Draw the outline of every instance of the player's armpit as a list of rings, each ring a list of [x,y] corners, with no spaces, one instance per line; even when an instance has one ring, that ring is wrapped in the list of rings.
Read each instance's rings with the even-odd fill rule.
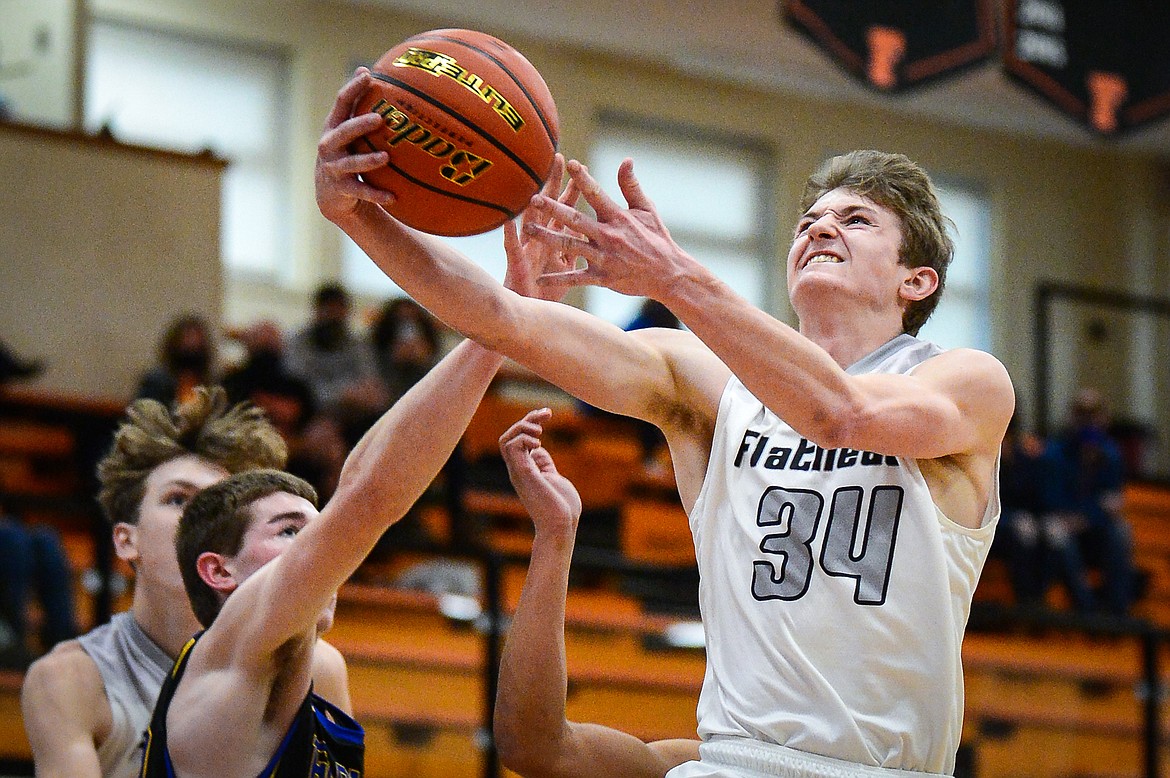
[[[667,770],[689,761],[698,761],[700,757],[699,752],[699,739],[675,739],[656,741],[649,743],[649,747],[656,752]]]

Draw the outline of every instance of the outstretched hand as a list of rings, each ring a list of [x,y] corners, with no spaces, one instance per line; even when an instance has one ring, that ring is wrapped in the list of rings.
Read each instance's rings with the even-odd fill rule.
[[[315,170],[315,183],[317,203],[322,214],[332,222],[338,223],[355,214],[366,202],[376,207],[388,206],[394,202],[394,194],[368,184],[358,178],[359,174],[374,170],[387,164],[389,154],[384,151],[355,154],[349,152],[350,144],[381,126],[383,118],[372,112],[351,116],[356,103],[369,87],[371,79],[369,70],[363,67],[357,69],[354,76],[339,92],[326,121],[323,134],[319,141]]]
[[[575,257],[544,241],[536,240],[527,230],[528,224],[536,225],[553,232],[565,230],[560,221],[527,207],[518,218],[504,224],[504,246],[507,258],[507,269],[503,285],[521,295],[559,302],[573,283],[555,281],[557,275],[575,267]],[[572,209],[579,195],[576,183],[572,178],[558,194],[565,171],[565,158],[559,153],[555,155],[552,169],[539,194]],[[550,278],[546,283],[541,278]]]
[[[634,174],[632,160],[626,158],[619,167],[618,182],[627,206],[623,208],[606,194],[584,165],[574,159],[566,164],[572,181],[596,214],[594,218],[542,193],[534,196],[528,210],[544,219],[559,222],[565,229],[551,229],[534,220],[525,225],[525,232],[548,248],[573,258],[582,257],[587,263],[586,267],[546,273],[541,283],[601,285],[625,294],[645,296],[665,302],[675,281],[699,266],[673,240],[651,201],[642,189]]]
[[[500,447],[512,483],[525,508],[532,518],[538,531],[545,529],[555,531],[574,531],[582,509],[581,499],[576,489],[570,481],[558,473],[550,454],[541,444],[542,424],[552,417],[551,409],[543,408],[530,412],[522,419],[510,427],[500,438]]]

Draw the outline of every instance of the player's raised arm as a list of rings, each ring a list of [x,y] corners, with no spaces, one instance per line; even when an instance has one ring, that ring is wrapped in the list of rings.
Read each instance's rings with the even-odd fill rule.
[[[309,522],[290,517],[289,530],[297,534],[287,549],[232,592],[201,644],[205,657],[214,645],[238,656],[248,652],[261,660],[315,621],[339,588],[364,559],[388,525],[400,520],[432,481],[457,444],[503,358],[472,342],[464,342],[429,372],[366,433],[346,460],[337,490],[319,516]]]
[[[529,570],[502,654],[494,723],[498,749],[504,765],[528,778],[590,778],[601,775],[660,778],[674,765],[697,757],[698,740],[684,740],[647,744],[629,734],[603,726],[571,722],[566,719],[567,676],[564,635],[568,575],[582,503],[573,485],[557,472],[551,456],[540,444],[542,425],[552,414],[547,408],[529,413],[500,437],[501,448],[513,485],[536,526]]]
[[[548,230],[533,222],[528,233],[552,248],[584,257],[588,266],[559,274],[559,281],[600,285],[628,294],[643,295],[663,302],[739,377],[755,396],[804,435],[828,449],[842,446],[922,459],[996,449],[1012,405],[1012,389],[1005,370],[992,356],[969,351],[954,351],[912,376],[852,376],[845,369],[904,331],[907,311],[932,296],[939,287],[939,271],[926,263],[911,267],[900,253],[905,230],[898,213],[846,188],[835,188],[813,203],[800,221],[788,260],[789,292],[801,320],[800,332],[747,302],[675,243],[634,175],[632,159],[624,161],[617,176],[627,206],[612,201],[578,161],[568,163],[569,174],[597,215],[595,219],[544,196],[537,196],[532,207],[545,218],[563,220],[573,234]]]
[[[316,174],[317,200],[321,212],[353,238],[383,271],[431,312],[462,333],[519,362],[556,385],[598,407],[668,425],[679,403],[706,409],[712,418],[726,372],[720,373],[718,360],[708,357],[701,370],[678,364],[702,358],[699,351],[674,348],[674,344],[631,334],[572,307],[528,299],[509,292],[481,268],[442,241],[414,231],[394,220],[381,206],[394,196],[360,182],[357,174],[385,164],[384,154],[349,155],[348,145],[377,125],[377,116],[349,116],[370,75],[362,71],[341,90],[318,147]],[[563,170],[559,161],[544,192],[556,200]],[[508,243],[509,255],[531,251],[525,239]]]

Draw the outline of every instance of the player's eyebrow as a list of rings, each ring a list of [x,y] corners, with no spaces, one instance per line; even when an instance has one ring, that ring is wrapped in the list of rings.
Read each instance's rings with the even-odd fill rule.
[[[287,511],[276,514],[268,519],[267,524],[274,524],[290,520],[307,520],[307,514],[303,511],[296,510],[292,511]]]
[[[202,488],[196,484],[183,478],[175,478],[164,482],[162,485],[163,490],[177,487],[180,488],[198,491]]]
[[[841,219],[858,212],[864,212],[867,214],[875,214],[876,212],[872,206],[864,203],[856,203],[854,204],[849,204],[838,210],[834,208],[826,208],[819,210],[811,208],[800,217],[800,220],[811,219],[815,220],[825,213],[830,212],[836,214]]]

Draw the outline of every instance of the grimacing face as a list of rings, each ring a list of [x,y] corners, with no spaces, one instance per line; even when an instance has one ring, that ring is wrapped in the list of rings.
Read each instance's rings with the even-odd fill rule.
[[[909,267],[901,262],[903,235],[901,221],[895,212],[845,188],[838,188],[821,196],[798,221],[787,264],[787,276],[790,300],[803,326],[818,316],[844,314],[861,327],[879,327],[887,320],[900,327],[908,304],[926,298],[938,289],[938,272],[929,266]]]
[[[827,283],[839,287],[851,287],[867,297],[876,292],[893,288],[893,278],[898,267],[902,235],[900,220],[892,211],[846,189],[835,189],[820,197],[798,221],[788,260],[788,286],[795,305],[802,285]]]

